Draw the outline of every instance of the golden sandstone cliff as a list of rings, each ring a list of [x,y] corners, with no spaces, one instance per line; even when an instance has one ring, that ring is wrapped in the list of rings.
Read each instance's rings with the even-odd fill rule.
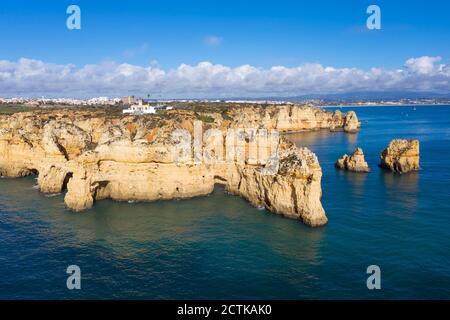
[[[112,116],[105,112],[69,109],[53,110],[39,110],[0,116],[0,176],[15,177],[37,174],[39,189],[45,193],[58,193],[67,189],[64,200],[67,207],[75,211],[80,211],[91,207],[95,201],[108,198],[119,201],[146,201],[188,198],[210,194],[216,184],[223,184],[227,191],[242,196],[254,205],[301,221],[310,226],[319,226],[327,223],[327,218],[321,203],[321,182],[322,172],[316,155],[306,148],[298,148],[277,133],[302,130],[342,128],[352,133],[360,127],[355,112],[344,114],[339,111],[331,112],[305,106],[257,106],[253,107],[230,107],[226,110],[202,112],[190,110],[176,109],[158,115],[136,116]]]

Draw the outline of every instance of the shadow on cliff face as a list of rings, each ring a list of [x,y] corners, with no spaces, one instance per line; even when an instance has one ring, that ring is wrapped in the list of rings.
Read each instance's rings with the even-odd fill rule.
[[[67,190],[67,186],[70,180],[73,177],[73,173],[72,172],[68,172],[65,177],[63,181],[62,188],[62,192],[66,192]]]
[[[226,185],[227,181],[226,179],[220,176],[216,175],[214,177],[215,184],[214,185],[214,189],[216,189],[218,187],[222,187],[222,188]]]
[[[93,197],[95,201],[107,199],[111,197],[108,189],[109,183],[109,181],[99,181],[94,184],[95,186]]]

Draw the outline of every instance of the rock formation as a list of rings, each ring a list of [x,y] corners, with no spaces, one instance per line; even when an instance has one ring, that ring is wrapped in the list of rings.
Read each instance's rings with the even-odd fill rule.
[[[355,112],[353,111],[349,111],[346,115],[344,119],[344,131],[350,133],[354,133],[358,131],[360,127],[360,122],[359,122]]]
[[[349,156],[346,154],[341,157],[335,164],[336,168],[343,170],[345,170],[357,172],[370,172],[370,169],[365,159],[363,151],[361,148],[356,148],[356,149],[353,154],[354,155]]]
[[[420,155],[419,144],[419,140],[410,140],[396,139],[391,141],[389,145],[381,154],[381,158],[380,167],[382,167],[397,173],[404,173],[412,171],[418,171],[420,167],[419,166]]]
[[[293,131],[322,128],[341,128],[357,120],[355,114],[349,118],[338,111],[330,112],[314,108],[295,106],[230,108],[225,112],[203,112],[179,109],[168,111],[162,115],[136,116],[112,115],[106,111],[78,110],[73,109],[39,110],[0,116],[0,176],[17,177],[38,173],[38,185],[42,192],[55,193],[67,190],[64,201],[67,207],[75,211],[87,210],[97,201],[102,199],[147,201],[194,197],[212,193],[215,184],[223,184],[228,191],[244,197],[253,204],[292,218],[298,219],[311,226],[319,226],[327,223],[327,218],[321,203],[321,169],[316,155],[306,148],[298,148],[284,138],[276,136],[276,144],[270,145],[261,133],[269,129],[284,131]],[[230,161],[225,161],[205,146],[208,139],[228,137],[230,129],[240,131],[243,144],[234,151],[223,143],[215,144],[217,148],[223,147],[228,155],[232,152]],[[194,129],[199,119],[208,119],[204,129],[216,129],[199,136]],[[251,158],[255,153],[267,152],[277,158]],[[194,137],[193,153],[191,140],[184,135],[176,136],[174,132],[186,132]],[[197,155],[212,157],[212,161],[206,162],[197,160]],[[186,149],[180,149],[180,142],[185,142]],[[257,148],[251,141],[258,141]],[[244,154],[246,160],[237,157]]]
[[[262,107],[258,106],[239,108],[228,108],[227,113],[228,117],[232,118],[232,124],[237,127],[246,126],[253,124],[263,125],[269,129],[275,129],[281,132],[293,132],[307,130],[327,129],[334,131],[338,129],[342,129],[346,132],[355,132],[359,130],[360,126],[360,122],[357,117],[355,112],[351,111],[343,114],[339,109],[333,112],[307,106],[286,105],[274,106]],[[219,123],[223,117],[215,118]]]

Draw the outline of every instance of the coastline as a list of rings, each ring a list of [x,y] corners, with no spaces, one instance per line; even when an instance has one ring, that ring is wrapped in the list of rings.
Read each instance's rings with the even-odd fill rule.
[[[65,275],[62,266],[78,262],[85,276],[86,286],[77,294],[84,299],[126,298],[205,299],[209,298],[336,299],[342,298],[355,299],[373,298],[374,292],[367,289],[361,277],[366,275],[366,266],[376,264],[398,276],[385,281],[387,290],[376,292],[378,298],[395,299],[436,299],[450,297],[448,276],[450,256],[443,243],[447,241],[449,221],[444,213],[450,210],[450,202],[446,193],[449,183],[446,169],[450,163],[450,155],[441,152],[449,148],[450,138],[448,134],[450,108],[419,109],[409,116],[423,121],[401,122],[403,109],[396,108],[374,109],[361,107],[357,113],[362,120],[380,114],[364,125],[357,137],[340,132],[315,131],[290,134],[288,138],[298,146],[304,146],[316,153],[323,171],[323,204],[330,222],[326,227],[310,228],[299,222],[255,207],[241,197],[228,195],[221,186],[213,193],[185,201],[175,200],[130,203],[104,199],[80,215],[64,207],[64,193],[48,198],[31,186],[36,182],[32,176],[21,179],[0,179],[1,240],[6,259],[19,259],[26,271],[6,262],[3,266],[5,276],[0,282],[0,287],[6,288],[11,280],[19,284],[11,290],[2,292],[3,297],[42,299],[71,299],[74,291],[51,289],[63,285],[61,274]],[[376,168],[379,153],[392,136],[423,139],[423,165],[426,170],[398,176]],[[368,174],[338,171],[332,165],[343,152],[352,151],[356,144],[362,147],[373,172]],[[411,292],[410,286],[435,281],[432,290]],[[29,282],[21,281],[25,277],[42,286],[30,292]],[[247,282],[234,282],[243,275],[252,280]],[[340,291],[329,287],[337,278]],[[409,258],[410,267],[404,268],[404,256]],[[392,132],[383,132],[389,125]],[[395,250],[396,256],[385,253]]]
[[[366,105],[368,104],[360,105],[354,105],[350,104],[346,105],[340,105],[332,106],[328,105],[324,106],[317,106],[320,108],[348,108],[365,107],[363,108],[370,107],[426,107],[439,106],[443,106],[450,107],[450,104],[446,103],[442,104],[386,104]]]
[[[46,194],[59,193],[67,189],[64,199],[65,206],[76,212],[90,209],[98,200],[111,199],[121,201],[146,201],[190,198],[210,194],[216,184],[224,185],[227,191],[247,199],[253,206],[265,208],[272,212],[300,220],[306,225],[314,227],[325,225],[327,220],[321,201],[321,182],[322,172],[317,156],[305,147],[297,147],[279,135],[285,132],[324,129],[334,131],[338,129],[350,134],[358,131],[360,123],[354,112],[326,111],[303,105],[261,107],[257,106],[214,110],[198,104],[193,110],[181,109],[168,110],[162,114],[149,116],[110,114],[104,111],[62,109],[49,111],[37,110],[0,116],[0,176],[16,177],[37,174],[39,190]],[[180,140],[189,142],[180,146]]]

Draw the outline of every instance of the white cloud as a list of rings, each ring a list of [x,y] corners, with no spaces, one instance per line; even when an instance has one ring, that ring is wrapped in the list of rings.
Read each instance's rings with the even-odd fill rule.
[[[209,46],[217,46],[221,44],[222,42],[222,38],[217,36],[211,35],[204,38],[204,40],[205,44]]]
[[[437,72],[435,71],[440,71],[440,68],[444,66],[442,65],[438,65],[436,64],[442,60],[441,56],[436,57],[422,56],[423,57],[407,59],[406,63],[406,67],[413,72],[415,72],[421,74],[429,74]]]
[[[424,57],[408,59],[402,69],[389,70],[381,68],[372,68],[368,70],[353,68],[338,68],[316,64],[306,64],[296,67],[273,66],[267,69],[246,65],[231,67],[209,62],[202,62],[196,65],[181,64],[178,68],[163,70],[155,61],[148,66],[139,66],[125,63],[121,64],[109,61],[98,64],[91,64],[78,68],[71,64],[64,65],[23,58],[17,61],[0,60],[0,96],[7,96],[59,96],[84,97],[105,95],[118,96],[129,94],[145,94],[150,93],[163,97],[192,97],[190,98],[293,96],[309,94],[325,94],[370,91],[426,91],[442,93],[450,93],[450,65],[440,64],[441,57]]]

